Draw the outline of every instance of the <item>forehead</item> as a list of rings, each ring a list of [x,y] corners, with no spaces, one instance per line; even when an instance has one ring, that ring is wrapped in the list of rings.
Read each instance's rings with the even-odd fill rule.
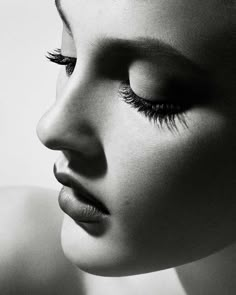
[[[201,52],[204,47],[209,49],[204,51],[205,59],[209,59],[208,55],[212,54],[211,43],[216,52],[218,47],[222,47],[222,41],[224,44],[231,33],[233,23],[234,11],[233,7],[229,8],[223,0],[206,0],[204,1],[196,0],[105,0],[61,0],[61,5],[70,23],[75,41],[81,44],[91,43],[95,44],[96,40],[110,38],[133,39],[148,37],[155,39],[157,38],[171,45],[190,58],[195,59],[201,59]]]

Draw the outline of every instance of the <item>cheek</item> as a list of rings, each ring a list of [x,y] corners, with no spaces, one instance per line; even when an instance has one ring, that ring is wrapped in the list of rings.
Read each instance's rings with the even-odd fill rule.
[[[140,117],[137,121],[130,115],[130,121],[126,125],[120,124],[119,129],[113,139],[111,137],[106,152],[108,158],[109,170],[109,177],[108,181],[112,190],[109,201],[114,214],[114,218],[123,238],[141,249],[157,246],[161,238],[164,246],[170,240],[174,243],[179,243],[180,247],[190,244],[196,244],[201,240],[212,239],[212,235],[218,235],[217,229],[224,227],[225,216],[233,215],[233,206],[233,195],[236,189],[232,189],[234,171],[235,153],[232,147],[232,136],[233,131],[224,118],[211,111],[196,110],[190,115],[189,130],[181,128],[179,133],[174,134],[151,125],[147,120]],[[142,243],[147,239],[150,243]],[[227,196],[228,202],[224,201]],[[228,132],[230,127],[232,132]]]

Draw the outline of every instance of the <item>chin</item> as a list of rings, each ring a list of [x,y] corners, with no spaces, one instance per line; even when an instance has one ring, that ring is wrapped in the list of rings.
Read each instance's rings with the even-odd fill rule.
[[[154,259],[149,257],[149,261],[145,255],[143,256],[139,253],[134,253],[134,249],[129,249],[126,242],[124,248],[108,229],[103,235],[91,234],[91,226],[89,229],[89,225],[79,225],[72,219],[66,215],[63,224],[61,234],[61,241],[63,252],[69,261],[83,271],[94,275],[108,277],[118,277],[135,275],[157,271],[171,267],[169,265],[157,264],[153,264]],[[143,255],[146,251],[141,251]]]
[[[112,254],[109,255],[110,251],[110,245],[105,233],[103,233],[93,225],[87,224],[78,224],[72,219],[69,216],[65,215],[61,232],[61,242],[63,251],[65,255],[68,259],[70,261],[80,269],[88,273],[100,276],[118,276],[118,274],[114,267],[117,263],[115,254],[112,258]]]
[[[118,246],[114,248],[114,239],[112,239],[112,234],[106,232],[105,234],[101,235],[91,234],[91,228],[81,225],[76,224],[74,220],[67,216],[65,216],[61,233],[61,241],[63,252],[69,261],[83,271],[97,276],[114,277],[126,276],[139,274],[157,270],[156,268],[152,270],[144,269],[142,264],[136,265],[139,260],[133,253],[129,253]]]

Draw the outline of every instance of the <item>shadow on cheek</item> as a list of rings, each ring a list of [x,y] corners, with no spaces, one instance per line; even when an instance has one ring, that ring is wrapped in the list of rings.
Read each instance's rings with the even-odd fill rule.
[[[106,173],[107,169],[107,163],[106,158],[104,152],[100,152],[99,155],[86,157],[85,155],[81,155],[81,158],[78,154],[70,163],[69,167],[74,171],[82,175],[91,179],[103,176]]]

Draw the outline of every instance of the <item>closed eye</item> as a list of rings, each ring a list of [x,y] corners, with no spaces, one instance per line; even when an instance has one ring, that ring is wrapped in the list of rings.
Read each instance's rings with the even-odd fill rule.
[[[64,65],[66,70],[67,76],[71,76],[73,73],[76,65],[77,59],[78,58],[73,57],[65,56],[61,54],[61,50],[60,49],[56,49],[52,52],[48,52],[46,56],[48,60],[49,59],[52,62],[60,65]]]
[[[186,111],[192,106],[185,103],[162,101],[156,101],[155,103],[142,98],[135,94],[130,85],[129,82],[123,82],[120,87],[119,94],[124,101],[129,104],[135,109],[146,117],[151,121],[157,124],[162,128],[164,124],[171,131],[178,131],[177,122],[179,122],[183,127],[188,128],[186,120]]]

